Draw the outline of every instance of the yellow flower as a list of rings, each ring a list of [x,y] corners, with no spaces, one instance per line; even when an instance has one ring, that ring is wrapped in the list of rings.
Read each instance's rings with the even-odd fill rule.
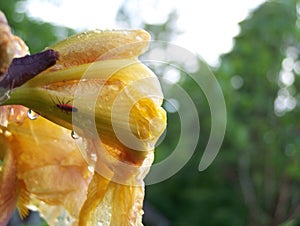
[[[0,109],[2,119],[0,134],[0,158],[3,162],[0,174],[0,210],[7,215],[0,219],[0,224],[6,221],[15,204],[19,209],[21,216],[25,216],[28,208],[37,208],[51,226],[58,219],[68,220],[72,225],[94,225],[101,223],[108,225],[141,225],[142,207],[144,193],[143,180],[151,165],[153,158],[154,145],[166,126],[165,112],[161,107],[163,97],[157,77],[136,58],[148,48],[150,35],[142,30],[101,31],[97,30],[75,35],[49,48],[59,52],[59,59],[56,64],[11,92],[10,97]],[[17,104],[25,106],[42,116],[33,121],[25,117],[26,108],[13,106]]]

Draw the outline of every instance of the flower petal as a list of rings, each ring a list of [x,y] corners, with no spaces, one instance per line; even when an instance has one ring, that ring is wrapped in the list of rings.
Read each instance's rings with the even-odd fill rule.
[[[1,211],[0,220],[0,225],[2,226],[6,225],[12,214],[15,208],[16,203],[18,194],[17,193],[17,177],[16,170],[17,172],[16,165],[16,160],[14,155],[7,145],[3,136],[0,135],[0,157],[3,161],[3,165],[1,166],[0,175],[0,213]]]
[[[16,57],[22,56],[27,53],[28,53],[28,48],[24,42],[18,37],[11,34],[11,30],[8,24],[4,14],[0,11],[0,76],[6,73],[9,66],[13,58]]]
[[[26,119],[21,125],[14,123],[9,124],[8,128],[11,134],[11,140],[9,144],[13,153],[17,156],[16,161],[18,183],[23,183],[26,191],[38,200],[50,205],[63,205],[73,218],[77,220],[81,206],[86,198],[86,191],[92,175],[88,168],[88,166],[76,148],[76,145],[70,135],[71,131],[67,130],[40,117],[33,121]],[[3,184],[7,184],[6,180]],[[46,215],[48,213],[41,213]]]
[[[56,50],[60,52],[60,58],[56,65],[49,70],[56,70],[82,64],[92,63],[99,60],[116,59],[125,59],[139,56],[148,48],[150,37],[148,33],[143,30],[93,30],[74,35],[48,48]]]

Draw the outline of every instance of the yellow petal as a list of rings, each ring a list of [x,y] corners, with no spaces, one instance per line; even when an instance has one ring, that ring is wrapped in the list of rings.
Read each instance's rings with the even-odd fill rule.
[[[10,142],[12,141],[11,132],[6,128],[10,122],[20,124],[23,120],[27,111],[23,106],[2,106],[0,109],[0,162],[4,161],[0,166],[0,225],[6,225],[16,205],[18,209],[21,217],[25,217],[28,213],[27,205],[29,201],[29,195],[23,182],[17,179],[17,166],[16,162],[18,157],[12,148]],[[24,42],[18,37],[11,34],[11,30],[3,13],[0,10],[0,76],[6,73],[10,63],[14,57],[19,57],[29,53],[28,48]]]
[[[107,225],[133,225],[137,226],[142,225],[142,220],[143,210],[142,210],[144,194],[144,190],[143,186],[129,186],[111,182],[100,175],[96,173],[89,187],[88,193],[88,197],[85,203],[82,208],[79,220],[79,226]]]
[[[112,208],[112,213],[110,225],[133,225],[137,226],[142,225],[142,221],[143,209],[142,211],[144,192],[144,186],[126,186],[119,184],[112,184],[113,193],[112,200],[113,207]]]
[[[9,144],[12,152],[17,156],[16,161],[18,183],[23,184],[26,189],[19,197],[19,203],[21,214],[24,212],[24,204],[34,205],[26,199],[27,192],[36,199],[49,205],[65,206],[64,207],[74,219],[78,218],[80,209],[86,197],[86,191],[92,175],[88,170],[88,166],[76,148],[76,145],[70,134],[72,132],[56,125],[41,117],[33,121],[26,118],[22,124],[11,123],[7,127],[11,134]],[[41,214],[48,215],[45,212]],[[23,187],[18,185],[17,188]],[[3,184],[7,184],[6,180]]]
[[[0,158],[3,162],[2,168],[0,171],[0,213],[1,211],[0,218],[0,225],[6,225],[15,208],[16,203],[18,194],[17,193],[17,179],[15,157],[13,153],[9,148],[4,137],[5,136],[0,135]]]
[[[92,225],[96,225],[101,222],[97,222],[97,219],[95,219],[95,215],[96,215],[102,218],[101,219],[102,223],[103,223],[107,224],[107,220],[109,220],[109,208],[111,204],[110,203],[106,206],[104,206],[103,211],[103,212],[107,213],[104,215],[100,214],[100,215],[96,214],[93,216],[97,208],[103,200],[105,195],[107,195],[107,189],[110,182],[110,181],[100,175],[96,173],[93,177],[88,189],[88,195],[86,200],[83,206],[82,206],[79,218],[79,225],[81,226]]]
[[[149,45],[150,35],[143,30],[94,30],[76,34],[52,46],[47,48],[59,51],[60,57],[56,65],[49,70],[56,70],[82,64],[92,63],[99,60],[116,59],[124,59],[138,56],[145,52]]]
[[[0,76],[6,73],[9,66],[12,60],[12,58],[22,56],[28,53],[28,48],[24,42],[18,37],[11,34],[11,30],[7,22],[5,15],[0,11]]]

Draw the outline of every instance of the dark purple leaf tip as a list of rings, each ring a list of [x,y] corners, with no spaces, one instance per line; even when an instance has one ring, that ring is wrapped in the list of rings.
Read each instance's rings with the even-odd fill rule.
[[[43,71],[55,64],[59,57],[59,53],[51,49],[35,54],[31,55],[27,55],[23,57],[19,58],[14,58],[8,69],[8,72],[0,83],[0,87],[7,89],[12,89],[18,87],[22,85]]]

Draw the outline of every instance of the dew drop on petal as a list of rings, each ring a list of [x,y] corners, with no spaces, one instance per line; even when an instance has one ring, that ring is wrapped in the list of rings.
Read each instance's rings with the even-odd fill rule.
[[[12,134],[10,131],[6,130],[4,132],[5,137],[9,137],[13,135]]]
[[[94,167],[92,166],[88,166],[88,170],[92,173],[94,173]]]
[[[74,131],[71,132],[71,137],[74,139],[78,139],[81,137]]]
[[[98,161],[97,160],[97,155],[95,153],[91,153],[90,156],[91,160],[94,162]]]
[[[30,120],[34,120],[38,118],[39,116],[39,114],[38,114],[32,110],[30,108],[27,112],[27,116]]]

